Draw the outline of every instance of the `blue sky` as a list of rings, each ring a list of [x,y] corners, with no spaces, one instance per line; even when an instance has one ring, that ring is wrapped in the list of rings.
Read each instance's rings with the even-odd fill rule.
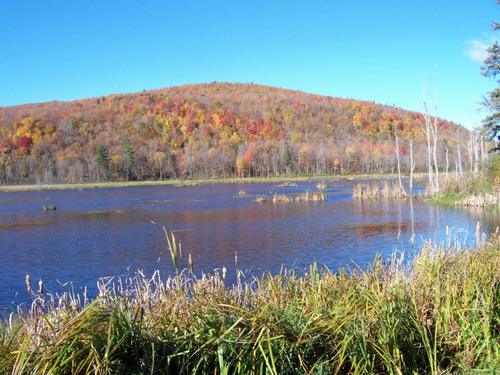
[[[191,83],[218,81],[251,82],[300,90],[320,94],[368,100],[415,110],[422,109],[422,84],[434,77],[438,115],[470,127],[479,123],[482,115],[477,110],[482,96],[496,84],[479,75],[483,48],[495,37],[490,30],[491,21],[499,19],[499,9],[494,0],[444,1],[293,1],[237,1],[138,1],[44,1],[0,0],[0,106],[43,101],[74,99]]]

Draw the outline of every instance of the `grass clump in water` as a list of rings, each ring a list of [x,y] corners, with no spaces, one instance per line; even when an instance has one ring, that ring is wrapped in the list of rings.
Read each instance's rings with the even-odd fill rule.
[[[307,191],[304,193],[292,195],[280,194],[274,194],[272,199],[272,203],[275,204],[289,203],[298,202],[321,201],[327,200],[327,194],[323,191],[315,192],[311,192]]]
[[[353,198],[358,199],[379,199],[383,198],[388,199],[404,199],[408,197],[406,191],[396,183],[389,183],[387,180],[382,183],[378,182],[373,183],[357,183],[353,185]]]
[[[287,270],[276,276],[265,275],[251,283],[227,288],[221,275],[195,277],[191,272],[181,272],[172,278],[161,280],[159,271],[148,277],[140,272],[111,288],[109,284],[99,283],[100,295],[93,301],[84,303],[75,296],[62,295],[58,300],[37,295],[30,311],[16,316],[0,325],[0,373],[60,374],[73,373],[175,374],[180,373],[240,374],[431,373],[460,373],[475,369],[493,371],[500,366],[499,330],[500,320],[500,237],[494,236],[486,243],[471,251],[452,246],[444,248],[427,245],[414,260],[411,269],[395,258],[388,263],[377,258],[369,270],[356,270],[332,273],[313,266],[302,276]]]
[[[267,197],[264,195],[258,195],[256,198],[256,202],[261,203],[263,203],[267,201]]]
[[[493,177],[483,176],[475,177],[468,175],[461,178],[452,178],[444,179],[441,183],[442,188],[440,194],[434,195],[426,193],[432,203],[447,205],[469,206],[476,207],[500,207],[500,186]]]

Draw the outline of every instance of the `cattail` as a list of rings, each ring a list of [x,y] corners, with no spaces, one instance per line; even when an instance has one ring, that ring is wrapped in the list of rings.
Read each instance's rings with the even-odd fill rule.
[[[44,280],[40,279],[38,285],[38,294],[43,294],[43,281]]]
[[[26,285],[28,293],[31,294],[33,293],[31,285],[31,279],[29,274],[26,274]]]
[[[325,182],[320,182],[316,185],[317,189],[321,192],[324,192],[325,191],[327,186]]]
[[[194,270],[192,258],[191,253],[189,253],[188,256],[188,263],[189,269],[192,275],[193,273],[194,275]]]

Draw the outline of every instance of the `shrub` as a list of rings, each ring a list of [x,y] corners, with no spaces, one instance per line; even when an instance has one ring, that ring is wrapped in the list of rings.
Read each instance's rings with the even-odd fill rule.
[[[491,159],[488,164],[487,171],[487,177],[490,184],[493,188],[499,188],[500,186],[500,155],[496,155],[491,158]]]

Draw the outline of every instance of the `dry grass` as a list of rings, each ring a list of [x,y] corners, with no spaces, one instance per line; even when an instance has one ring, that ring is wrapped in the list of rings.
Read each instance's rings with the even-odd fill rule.
[[[327,184],[324,182],[322,181],[317,183],[316,188],[321,192],[325,192],[327,187]]]
[[[400,374],[436,374],[469,372],[474,369],[492,373],[500,366],[499,328],[500,324],[500,237],[494,236],[474,250],[467,250],[452,242],[441,248],[426,244],[409,269],[400,257],[385,263],[377,257],[369,270],[354,270],[332,273],[314,265],[302,276],[287,270],[276,276],[265,275],[249,283],[240,283],[228,289],[224,284],[225,273],[196,277],[189,271],[180,272],[177,276],[162,280],[158,271],[149,277],[140,271],[132,278],[100,280],[99,296],[91,302],[85,295],[64,294],[57,297],[34,292],[30,311],[13,316],[0,325],[0,373],[29,374],[317,374],[375,373]]]
[[[263,203],[267,201],[267,197],[264,195],[258,195],[256,198],[256,202],[261,203]]]
[[[500,206],[500,192],[495,193],[497,194],[487,193],[479,195],[473,194],[467,196],[463,199],[456,202],[457,205],[466,206],[479,207]]]
[[[424,196],[430,199],[435,203],[464,206],[479,207],[500,207],[500,186],[496,183],[498,176],[483,176],[475,177],[470,174],[465,174],[462,176],[451,175],[447,177],[443,176],[440,180],[440,192],[437,196],[430,193],[431,189],[426,189]]]
[[[391,183],[387,181],[382,182],[384,183],[377,182],[367,183],[358,183],[354,184],[353,189],[353,198],[358,199],[378,199],[382,198],[397,199],[404,199],[408,197],[407,193],[396,183]]]
[[[327,200],[327,194],[321,191],[319,192],[311,192],[307,191],[304,193],[291,195],[281,194],[274,194],[272,200],[272,204],[276,204],[290,203],[299,202],[324,201]]]
[[[137,181],[118,181],[110,182],[76,183],[47,184],[19,185],[0,185],[0,192],[23,191],[57,190],[80,189],[115,188],[142,186],[189,186],[205,184],[217,184],[221,183],[234,184],[282,182],[286,180],[290,183],[305,181],[314,181],[319,179],[332,181],[341,180],[376,179],[383,177],[390,178],[397,177],[393,174],[388,174],[382,175],[378,174],[368,175],[360,174],[362,175],[341,175],[319,176],[287,176],[265,177],[247,177],[219,179],[177,179],[159,180]]]

